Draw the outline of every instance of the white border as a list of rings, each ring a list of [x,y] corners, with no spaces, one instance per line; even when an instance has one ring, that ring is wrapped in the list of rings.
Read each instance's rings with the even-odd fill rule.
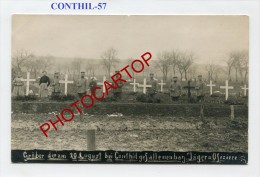
[[[114,176],[147,176],[151,177],[156,176],[170,176],[219,177],[246,177],[244,176],[256,177],[260,177],[260,148],[259,144],[260,140],[259,126],[260,112],[260,95],[259,88],[260,64],[259,46],[260,38],[260,4],[258,0],[230,0],[226,1],[222,0],[177,0],[173,1],[167,0],[142,0],[138,1],[128,0],[102,0],[98,1],[94,0],[90,2],[107,2],[107,9],[103,11],[55,11],[51,10],[50,5],[52,1],[39,0],[31,1],[24,1],[0,0],[1,14],[0,24],[1,36],[1,48],[0,53],[1,57],[0,64],[0,151],[0,177],[33,176],[33,177],[40,176],[53,176],[57,177],[62,176]],[[250,87],[249,114],[249,160],[248,165],[114,165],[70,164],[60,165],[62,164],[11,164],[11,102],[10,104],[11,93],[11,14],[21,14],[19,13],[32,14],[113,14],[125,15],[144,14],[151,14],[196,15],[234,15],[238,14],[250,16],[250,76],[249,83]],[[72,2],[87,2],[76,0]],[[69,2],[64,0],[63,2]]]

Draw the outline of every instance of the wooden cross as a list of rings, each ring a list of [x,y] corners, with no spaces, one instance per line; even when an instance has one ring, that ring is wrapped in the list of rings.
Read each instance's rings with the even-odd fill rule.
[[[191,81],[189,79],[188,84],[189,85],[182,87],[188,89],[188,98],[192,97],[191,96],[191,89],[194,89],[196,87],[192,86],[191,87],[191,83],[190,85]]]
[[[60,80],[59,83],[64,83],[65,85],[65,93],[64,91],[65,95],[67,95],[67,85],[71,83],[75,83],[72,81],[68,81],[68,76],[69,75],[65,74],[65,80]]]
[[[102,86],[103,90],[102,88],[103,91],[101,92],[105,93],[105,86],[104,82],[106,81],[106,76],[103,77],[103,82],[99,82],[96,84]]]
[[[27,72],[27,78],[25,79],[21,79],[21,80],[26,82],[26,96],[30,95],[29,94],[29,82],[32,81],[36,81],[36,79],[30,79],[30,72]]]
[[[244,96],[248,95],[247,94],[247,90],[250,89],[246,87],[246,83],[243,88],[242,86],[241,89],[244,90]]]
[[[163,92],[163,85],[166,85],[166,83],[163,83],[163,80],[160,81],[162,82],[157,84],[161,85],[161,92]]]
[[[134,92],[136,92],[136,86],[139,86],[139,83],[136,83],[136,79],[134,79],[132,84],[131,82],[130,85],[134,85]]]
[[[146,83],[146,79],[145,77],[142,85],[140,84],[139,83],[138,87],[143,87],[143,93],[146,94],[146,88],[150,87],[151,89],[152,85],[147,85]]]
[[[225,85],[226,86],[220,86],[221,89],[225,89],[226,93],[225,91],[225,98],[227,101],[228,97],[228,90],[230,89],[234,89],[234,87],[232,86],[228,86],[228,80],[226,80]]]
[[[213,87],[217,85],[213,84],[212,85],[212,80],[210,80],[210,84],[208,84],[206,85],[210,87],[210,95],[212,95],[213,91]]]

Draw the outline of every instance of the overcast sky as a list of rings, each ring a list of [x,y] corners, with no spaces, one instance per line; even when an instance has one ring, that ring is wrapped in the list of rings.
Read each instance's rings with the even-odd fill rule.
[[[193,51],[196,55],[196,63],[208,63],[210,59],[214,63],[218,63],[223,61],[228,53],[233,50],[248,50],[249,41],[248,16],[82,16],[76,15],[72,16],[62,15],[56,16],[52,15],[14,15],[12,27],[13,34],[12,39],[12,50],[14,51],[23,49],[31,51],[36,55],[51,55],[59,57],[67,57],[100,58],[101,53],[111,47],[113,47],[118,50],[118,58],[126,59],[131,57],[136,58],[148,50],[155,56],[161,51],[176,49],[187,51]]]

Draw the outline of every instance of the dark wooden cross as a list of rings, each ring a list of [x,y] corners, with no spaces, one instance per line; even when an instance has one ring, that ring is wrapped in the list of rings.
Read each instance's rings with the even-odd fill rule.
[[[191,89],[195,89],[195,87],[193,86],[191,86],[191,82],[189,79],[188,84],[188,85],[183,87],[183,88],[188,89],[188,98],[192,97],[191,96]]]

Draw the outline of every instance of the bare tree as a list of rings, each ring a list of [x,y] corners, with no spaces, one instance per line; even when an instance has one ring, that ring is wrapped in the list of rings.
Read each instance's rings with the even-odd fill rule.
[[[55,67],[55,70],[59,72],[60,73],[66,73],[70,75],[71,74],[70,71],[71,66],[71,62],[67,61],[65,61],[59,62],[61,61],[56,61],[55,65],[54,63]]]
[[[135,63],[134,66],[138,71],[141,67],[141,64],[139,63]],[[133,80],[135,77],[135,72],[132,70],[130,70],[131,74],[133,76]],[[132,57],[127,60],[129,62],[127,63],[132,63],[134,60]]]
[[[103,52],[102,56],[101,54],[102,64],[104,68],[105,68],[107,72],[107,76],[110,77],[111,70],[114,66],[115,68],[116,63],[120,60],[117,59],[117,53],[118,53],[116,49],[112,48],[109,48],[107,51]]]
[[[233,57],[233,64],[235,71],[235,79],[237,83],[238,81],[238,71],[241,75],[242,72],[241,67],[241,62],[240,64],[241,60],[241,54],[242,53],[238,52],[235,51],[231,53],[230,56],[232,59]]]
[[[226,60],[227,68],[228,80],[231,81],[232,80],[231,76],[231,72],[234,65],[234,59],[230,53],[229,59],[228,57],[228,60]]]
[[[27,70],[28,71],[32,73],[33,73],[35,78],[37,77],[37,73],[38,73],[44,70],[45,71],[49,69],[52,65],[53,63],[54,57],[50,56],[51,55],[45,56],[43,56],[37,57],[33,55],[32,55],[30,59],[25,61],[24,64],[24,66]]]
[[[38,57],[33,56],[32,59],[28,60],[24,63],[24,67],[26,68],[28,72],[33,73],[35,79],[36,77],[37,79],[37,73],[40,71],[41,67],[42,67],[40,61],[39,63],[39,59],[36,58]]]
[[[86,68],[85,66],[87,72],[87,76],[90,77],[91,76],[95,76],[95,65],[90,61],[89,60],[86,64]]]
[[[243,51],[241,60],[240,65],[241,63],[241,70],[245,71],[244,72],[243,82],[246,83],[247,83],[248,71],[249,58],[248,51]]]
[[[35,61],[37,60],[36,57],[33,57],[29,60],[27,60],[23,63],[24,69],[25,67],[28,72],[32,72],[36,69],[34,68],[39,68],[37,67],[39,64],[39,63]]]
[[[34,56],[34,55],[26,50],[22,50],[18,51],[18,50],[13,54],[12,59],[12,66],[15,70],[20,71],[27,61],[31,60]]]
[[[213,80],[213,78],[215,74],[217,67],[217,65],[213,64],[209,63],[211,64],[207,64],[206,67],[207,72],[208,70],[208,81]]]
[[[246,51],[232,51],[229,55],[229,60],[228,58],[229,64],[230,65],[235,69],[235,79],[237,83],[238,81],[238,76],[239,74],[242,82],[246,82],[246,80],[248,72],[248,52]],[[243,71],[245,72],[245,76],[243,78]],[[231,72],[231,68],[229,71],[229,76]]]
[[[183,73],[186,81],[187,79],[187,72],[192,64],[193,64],[194,60],[194,55],[191,51],[190,53],[182,53],[178,54],[180,55],[177,65],[179,71],[181,76],[181,80],[183,77]]]
[[[176,76],[176,71],[177,65],[179,61],[180,54],[179,51],[175,50],[173,50],[170,55],[170,59],[173,71],[173,76]]]
[[[163,80],[166,81],[168,76],[169,68],[170,68],[171,60],[170,53],[166,51],[163,52],[158,54],[158,62],[156,64],[157,66],[161,71],[163,75]]]
[[[40,56],[38,60],[39,64],[40,63],[42,70],[46,70],[45,71],[49,69],[51,69],[49,68],[53,65],[54,57],[50,55],[46,55],[48,56]]]
[[[81,68],[83,61],[81,58],[75,58],[72,62],[71,64],[71,68],[73,72],[73,81],[75,79],[75,75],[80,75],[81,69]]]
[[[221,73],[225,73],[225,70],[221,67],[216,65],[214,77],[213,78],[215,83],[217,83],[220,77]]]
[[[188,71],[188,77],[189,75],[188,79],[194,79],[197,74],[197,67],[198,66],[194,65],[190,67]]]

